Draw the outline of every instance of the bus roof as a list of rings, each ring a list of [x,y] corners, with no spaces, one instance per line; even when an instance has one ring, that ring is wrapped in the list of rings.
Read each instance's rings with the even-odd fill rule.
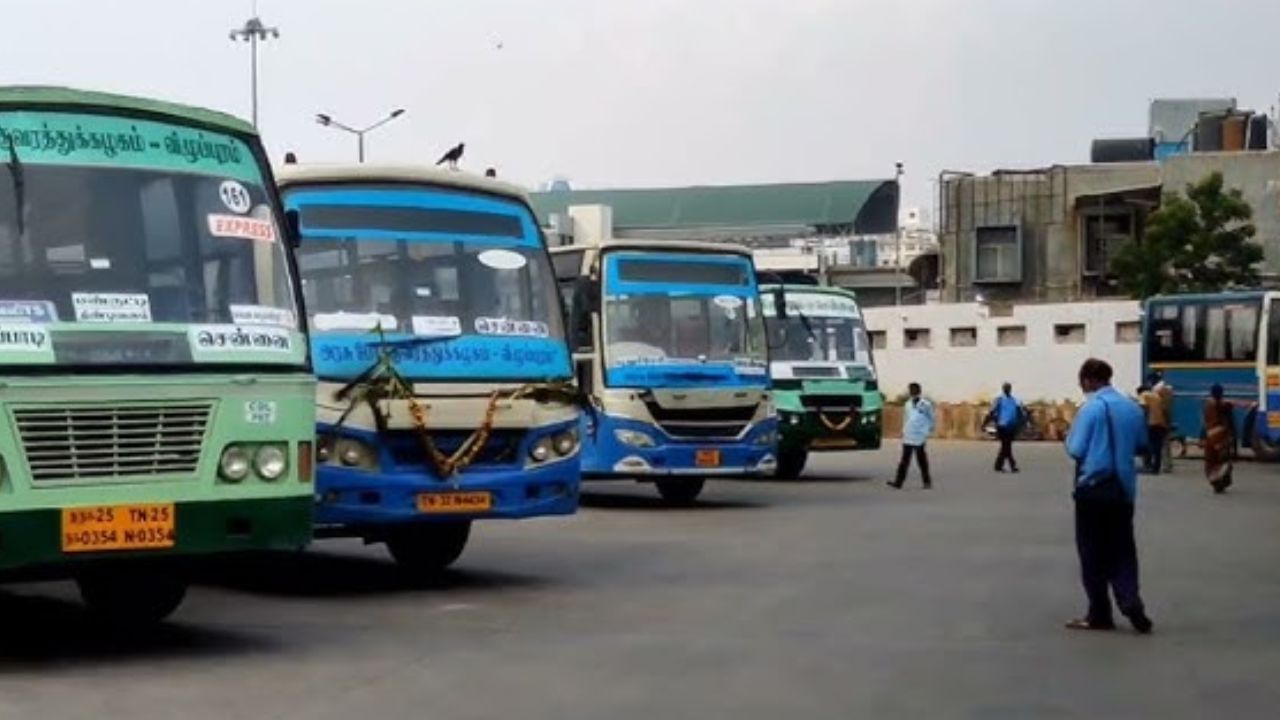
[[[821,285],[765,283],[761,285],[762,291],[780,287],[789,293],[818,293],[843,296],[856,300],[856,294],[854,291],[842,288]]]
[[[714,253],[743,255],[749,258],[753,257],[751,250],[742,246],[731,244],[687,241],[611,239],[602,243],[589,245],[569,245],[550,248],[552,254],[587,249],[598,249],[603,251],[616,250],[636,250],[645,251]]]
[[[165,116],[243,134],[257,135],[257,131],[251,124],[232,115],[204,108],[139,97],[53,86],[0,86],[0,110],[43,106],[52,108],[93,110],[116,109]]]
[[[528,204],[528,195],[525,189],[515,184],[462,171],[457,171],[417,165],[383,165],[337,163],[333,164],[282,165],[275,168],[276,181],[282,189],[291,185],[335,183],[410,183],[434,185],[506,196]]]
[[[1147,298],[1146,303],[1195,302],[1206,302],[1226,300],[1252,300],[1262,298],[1274,293],[1274,291],[1260,290],[1225,291],[1214,293],[1193,293],[1169,295],[1158,295]]]

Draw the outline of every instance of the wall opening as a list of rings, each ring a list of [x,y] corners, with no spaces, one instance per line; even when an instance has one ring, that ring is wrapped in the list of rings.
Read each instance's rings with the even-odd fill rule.
[[[1027,332],[1025,326],[1017,325],[1019,326],[1005,326],[997,328],[997,345],[1001,347],[1021,347],[1027,345]]]
[[[1086,327],[1083,323],[1060,323],[1054,325],[1054,339],[1056,344],[1084,344],[1087,338]]]
[[[930,330],[921,328],[908,328],[903,331],[903,346],[907,349],[927,349],[931,347]]]
[[[957,327],[950,329],[950,345],[953,347],[977,347],[977,327]]]

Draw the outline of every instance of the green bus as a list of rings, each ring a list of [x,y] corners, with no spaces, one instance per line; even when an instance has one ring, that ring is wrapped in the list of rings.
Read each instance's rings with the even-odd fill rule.
[[[840,289],[807,285],[765,286],[760,289],[770,349],[770,368],[779,423],[778,477],[796,477],[802,472],[811,451],[875,450],[881,446],[883,397],[878,387],[877,376],[867,332],[854,293]],[[787,317],[778,319],[774,304],[779,286],[785,289]]]
[[[60,88],[0,87],[0,299],[0,580],[74,578],[88,607],[115,621],[144,622],[163,620],[185,595],[192,558],[234,551],[302,548],[310,540],[315,387],[299,304],[299,287],[285,242],[292,238],[260,140],[252,126],[221,113],[150,100]]]

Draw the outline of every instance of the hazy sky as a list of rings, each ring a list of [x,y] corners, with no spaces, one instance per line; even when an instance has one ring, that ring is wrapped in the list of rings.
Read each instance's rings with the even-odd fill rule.
[[[396,106],[408,114],[369,136],[369,160],[431,162],[459,139],[469,144],[465,167],[497,166],[503,177],[532,185],[562,174],[580,188],[891,177],[895,160],[906,163],[905,201],[931,208],[933,179],[941,168],[979,170],[1086,160],[1092,137],[1144,134],[1148,98],[1227,94],[1258,110],[1269,110],[1280,91],[1280,0],[465,0],[259,0],[259,13],[283,35],[261,49],[261,128],[274,159],[292,148],[305,160],[354,160],[355,138],[315,125],[314,113],[327,112],[350,124],[369,123]],[[249,50],[226,36],[251,13],[251,0],[9,0],[2,5],[6,31],[0,50],[4,82],[58,84],[158,96],[249,115]]]

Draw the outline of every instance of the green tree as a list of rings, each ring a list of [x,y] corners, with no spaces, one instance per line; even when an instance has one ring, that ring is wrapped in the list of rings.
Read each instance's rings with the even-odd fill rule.
[[[1144,239],[1119,248],[1112,260],[1111,268],[1122,288],[1136,298],[1143,299],[1153,295],[1182,292],[1216,292],[1232,288],[1257,286],[1259,279],[1257,266],[1263,259],[1263,249],[1251,240],[1256,234],[1251,207],[1237,188],[1225,189],[1223,175],[1218,171],[1187,187],[1185,196],[1174,193],[1167,194],[1161,207],[1149,216]]]

